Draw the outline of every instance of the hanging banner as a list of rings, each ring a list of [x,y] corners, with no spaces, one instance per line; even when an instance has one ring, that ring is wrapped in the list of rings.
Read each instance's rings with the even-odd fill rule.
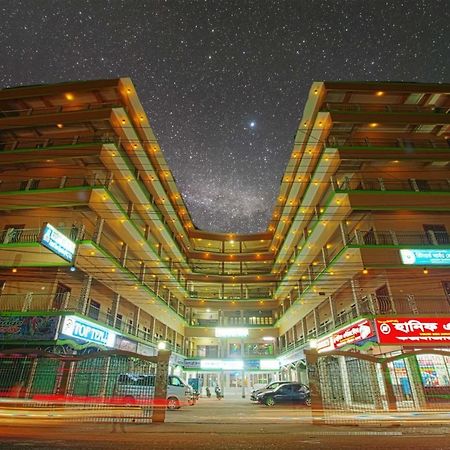
[[[450,318],[428,318],[416,317],[408,318],[403,317],[401,318],[376,318],[376,326],[379,343],[387,345],[415,345],[424,344],[443,345],[448,346],[450,342]]]
[[[56,339],[57,331],[60,319],[60,316],[0,316],[0,341],[34,341],[41,340],[43,341]]]

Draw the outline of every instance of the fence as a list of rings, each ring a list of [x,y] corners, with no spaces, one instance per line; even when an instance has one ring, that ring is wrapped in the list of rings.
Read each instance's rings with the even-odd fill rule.
[[[90,421],[133,422],[164,421],[164,412],[162,419],[160,410],[165,410],[165,404],[168,363],[170,352],[160,352],[157,357],[146,357],[123,351],[101,351],[78,356],[55,354],[37,350],[15,349],[0,352],[0,395],[3,405],[13,409],[26,409],[36,415],[58,417],[65,420]],[[158,410],[157,418],[152,416]],[[162,379],[164,386],[159,386]]]
[[[370,355],[356,352],[340,351],[321,353],[311,350],[305,352],[307,361],[309,381],[311,392],[313,418],[320,423],[329,423],[356,422],[362,418],[377,421],[380,416],[393,412],[450,411],[450,351],[430,349],[431,350],[415,350],[388,357]]]

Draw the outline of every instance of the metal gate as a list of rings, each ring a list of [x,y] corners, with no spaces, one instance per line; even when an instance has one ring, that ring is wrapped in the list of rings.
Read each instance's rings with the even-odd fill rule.
[[[353,422],[363,419],[377,420],[382,416],[392,412],[411,413],[437,411],[442,413],[450,410],[450,351],[429,349],[410,351],[387,357],[377,357],[356,352],[338,351],[319,353],[313,349],[305,351],[308,368],[308,374],[311,393],[313,418],[320,422]]]
[[[164,401],[156,401],[155,392],[160,393],[159,379],[167,384],[167,371],[170,352],[164,352],[156,357],[146,357],[123,351],[101,351],[79,356],[60,355],[42,351],[19,349],[0,352],[0,394],[2,405],[9,409],[20,409],[22,414],[27,411],[35,416],[39,416],[81,421],[146,422],[150,421],[156,408],[165,410],[165,388],[163,389]],[[158,414],[159,422],[162,414]]]

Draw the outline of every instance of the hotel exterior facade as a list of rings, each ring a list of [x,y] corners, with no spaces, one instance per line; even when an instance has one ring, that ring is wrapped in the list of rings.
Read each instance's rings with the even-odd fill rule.
[[[153,356],[161,340],[172,349],[171,371],[184,377],[201,377],[204,383],[240,388],[278,379],[308,381],[304,350],[311,347],[320,352],[348,349],[373,355],[393,354],[413,348],[449,348],[450,331],[450,172],[450,86],[445,84],[393,83],[313,82],[267,231],[252,234],[216,233],[195,228],[130,79],[118,79],[13,88],[0,90],[0,285],[0,348],[36,348],[71,354],[113,348]],[[450,385],[450,360],[444,356],[417,360],[423,378],[432,372],[440,385]],[[347,366],[348,377],[362,369]]]

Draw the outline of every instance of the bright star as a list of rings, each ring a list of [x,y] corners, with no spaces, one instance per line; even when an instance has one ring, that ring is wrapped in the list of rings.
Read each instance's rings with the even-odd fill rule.
[[[250,127],[253,128],[254,128],[256,124],[253,120],[251,123],[250,121]]]

